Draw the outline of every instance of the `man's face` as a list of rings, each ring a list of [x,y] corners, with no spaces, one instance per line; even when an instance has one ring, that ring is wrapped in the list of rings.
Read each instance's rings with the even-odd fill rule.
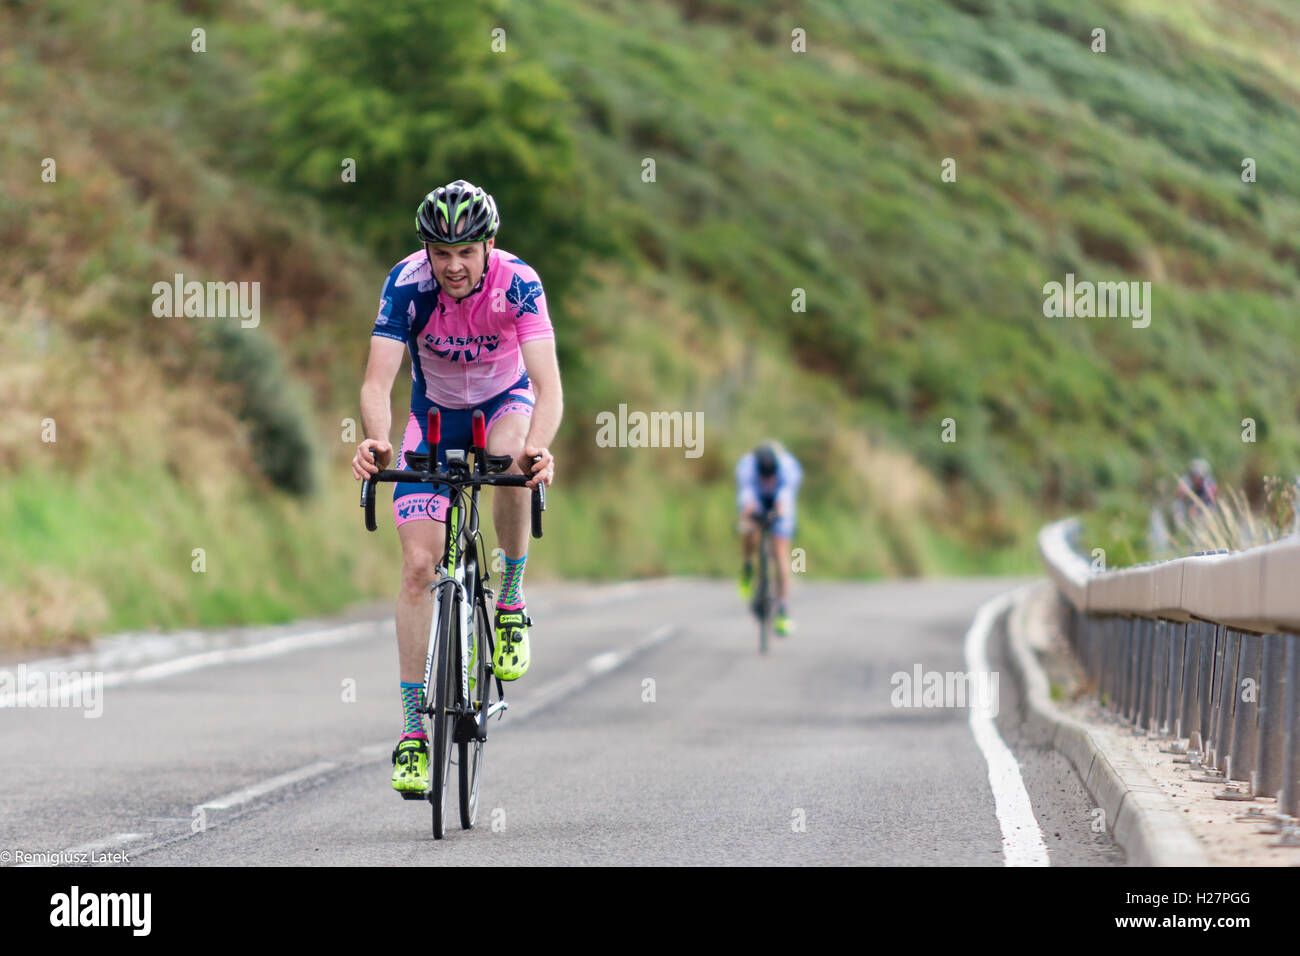
[[[486,266],[485,248],[483,242],[459,245],[425,244],[436,280],[453,298],[463,298],[475,287],[482,276]],[[495,241],[490,239],[486,245],[486,252],[490,253]]]

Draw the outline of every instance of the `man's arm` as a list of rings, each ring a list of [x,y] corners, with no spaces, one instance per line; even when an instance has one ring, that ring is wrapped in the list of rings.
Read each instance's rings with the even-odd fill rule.
[[[360,444],[353,462],[354,476],[360,479],[388,465],[392,459],[392,446],[388,443],[391,426],[391,390],[407,349],[405,344],[394,339],[377,335],[371,337],[371,346],[360,397],[362,427],[365,438]],[[373,450],[378,464],[370,462],[369,449]]]
[[[752,453],[747,453],[738,461],[734,472],[734,476],[737,488],[737,509],[743,514],[753,514],[757,512],[758,502],[754,489],[755,478],[753,457]]]
[[[561,381],[553,338],[528,340],[519,346],[535,398],[535,403],[525,444],[524,453],[526,460],[541,453],[544,459],[535,465],[525,462],[520,463],[526,473],[530,470],[548,485],[553,477],[553,458],[549,452],[549,446],[557,434],[563,412],[563,401]]]

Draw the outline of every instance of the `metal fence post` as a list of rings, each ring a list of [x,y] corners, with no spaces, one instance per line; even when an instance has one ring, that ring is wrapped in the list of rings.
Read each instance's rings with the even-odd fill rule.
[[[1123,639],[1123,659],[1122,663],[1123,685],[1121,718],[1126,721],[1132,720],[1135,711],[1137,656],[1136,620],[1121,620],[1120,628]]]
[[[1200,626],[1202,635],[1198,698],[1200,712],[1198,722],[1198,739],[1196,748],[1202,757],[1201,763],[1207,767],[1210,763],[1209,751],[1212,744],[1214,707],[1217,698],[1214,692],[1217,675],[1217,664],[1220,653],[1220,630],[1217,626],[1201,622]]]
[[[1167,622],[1158,618],[1153,624],[1154,644],[1153,679],[1153,701],[1150,730],[1162,734],[1167,714],[1167,689],[1168,655],[1169,647]]]
[[[1227,756],[1227,772],[1224,779],[1249,781],[1257,761],[1258,726],[1257,722],[1259,690],[1260,636],[1251,634],[1242,634],[1240,638],[1237,674],[1233,691],[1234,703],[1232,740],[1231,749]]]
[[[1125,633],[1118,618],[1114,618],[1106,629],[1106,641],[1110,646],[1110,709],[1118,719],[1126,714],[1122,699],[1125,694],[1125,666],[1128,659],[1125,655]]]
[[[1284,692],[1284,718],[1283,777],[1278,802],[1278,811],[1293,818],[1300,816],[1300,637],[1289,633],[1286,637],[1285,661],[1286,673]]]
[[[1216,716],[1217,724],[1214,731],[1214,768],[1221,771],[1225,769],[1225,759],[1231,751],[1232,714],[1236,698],[1234,690],[1240,635],[1230,628],[1225,631],[1225,644],[1222,662],[1222,676],[1218,690],[1219,702]]]
[[[1177,623],[1172,621],[1165,621],[1166,659],[1165,686],[1165,697],[1163,709],[1163,718],[1160,729],[1162,736],[1174,737],[1178,716],[1179,696],[1181,691],[1182,642]]]
[[[1145,731],[1149,712],[1151,695],[1150,691],[1152,643],[1152,635],[1146,619],[1139,618],[1136,622],[1138,650],[1136,693],[1137,698],[1134,726],[1134,731]]]
[[[1198,689],[1197,682],[1199,674],[1200,636],[1198,622],[1180,624],[1183,634],[1182,677],[1181,699],[1178,718],[1174,733],[1176,737],[1188,740],[1188,750],[1192,749],[1191,738],[1199,718],[1197,705],[1198,701]]]
[[[1261,653],[1259,711],[1259,742],[1257,766],[1251,782],[1252,795],[1272,797],[1277,795],[1281,785],[1283,743],[1285,642],[1282,634],[1270,634],[1263,637]]]

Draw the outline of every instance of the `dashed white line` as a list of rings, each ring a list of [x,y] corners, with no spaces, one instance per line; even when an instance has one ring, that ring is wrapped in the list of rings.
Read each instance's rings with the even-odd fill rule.
[[[509,713],[516,720],[523,719],[534,714],[558,700],[573,693],[597,677],[620,666],[629,659],[665,641],[678,630],[677,625],[661,625],[638,643],[620,651],[607,651],[590,658],[584,666],[545,685],[521,704],[511,707]]]
[[[241,789],[205,802],[199,805],[203,810],[227,810],[247,803],[259,797],[318,775],[328,772],[340,766],[334,761],[321,761],[307,765],[296,770],[275,776]]]
[[[655,629],[647,637],[626,649],[606,651],[589,658],[584,665],[542,686],[525,701],[509,711],[514,724],[583,687],[598,677],[615,669],[631,658],[665,641],[677,632],[678,626],[669,624]],[[237,809],[273,792],[338,769],[341,765],[333,761],[319,761],[201,803],[198,808],[207,811],[223,811]],[[65,855],[104,849],[147,837],[152,834],[116,834],[99,841],[63,851]],[[142,669],[151,673],[147,680],[208,665],[208,661],[196,662],[190,667],[176,667],[191,658],[182,659]],[[364,761],[387,755],[391,748],[386,742],[360,747],[355,754]],[[299,642],[274,653],[282,653],[314,644],[301,640],[315,635],[301,635],[283,640]],[[260,645],[245,651],[260,651],[269,645]],[[265,651],[248,657],[273,656]],[[193,657],[209,659],[209,653]],[[165,673],[152,673],[166,668]]]

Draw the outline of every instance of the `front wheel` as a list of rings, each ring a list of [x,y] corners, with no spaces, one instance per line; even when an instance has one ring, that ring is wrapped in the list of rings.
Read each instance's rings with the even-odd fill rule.
[[[462,829],[472,829],[476,819],[485,746],[485,740],[478,738],[486,735],[487,711],[492,702],[491,687],[492,675],[486,664],[492,654],[490,623],[483,602],[476,601],[475,632],[471,639],[478,644],[474,670],[475,683],[471,695],[479,734],[473,740],[459,744],[460,814]]]
[[[458,644],[456,603],[458,599],[455,589],[447,588],[442,597],[438,624],[435,634],[438,642],[434,710],[432,723],[433,741],[431,790],[428,797],[432,805],[433,831],[435,839],[441,839],[445,836],[447,797],[451,773],[450,768],[454,742],[455,721],[453,712],[456,702],[457,677],[455,672],[458,654],[452,650]]]
[[[770,539],[765,531],[760,537],[759,550],[759,575],[756,607],[760,628],[760,653],[764,654],[768,652],[769,635],[771,628],[773,599],[770,562],[768,552]]]

